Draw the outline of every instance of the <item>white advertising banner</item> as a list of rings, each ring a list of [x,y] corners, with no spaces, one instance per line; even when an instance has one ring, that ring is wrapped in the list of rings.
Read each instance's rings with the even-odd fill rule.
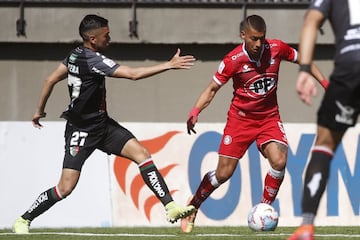
[[[158,168],[162,173],[175,200],[182,204],[186,203],[191,195],[194,194],[201,180],[205,173],[216,168],[217,160],[217,150],[221,137],[224,124],[200,124],[196,126],[197,134],[189,136],[186,132],[185,124],[135,124],[126,124],[136,135],[141,142],[149,149]],[[219,226],[223,225],[232,226],[247,225],[247,215],[250,208],[261,200],[263,188],[263,181],[269,166],[268,161],[264,159],[257,149],[254,143],[249,149],[247,153],[239,162],[239,166],[229,181],[218,188],[202,205],[197,216],[197,225]],[[339,147],[332,164],[328,189],[323,197],[316,221],[316,225],[357,225],[360,220],[359,214],[360,194],[358,187],[360,183],[360,172],[358,150],[360,129],[358,125],[346,134],[343,142]],[[159,226],[166,225],[163,208],[160,202],[156,201],[141,179],[138,168],[120,157],[112,156],[111,160],[112,172],[111,180],[113,215],[113,226]],[[279,226],[295,226],[301,223],[301,205],[302,181],[304,172],[315,136],[315,124],[285,124],[285,129],[288,137],[289,147],[288,161],[285,178],[277,199],[273,204],[280,214]]]
[[[64,151],[64,137],[65,122],[47,122],[42,122],[44,127],[40,130],[33,127],[31,122],[0,122],[0,224],[0,228],[10,228],[15,220],[27,210],[41,193],[57,184],[61,174]],[[56,204],[52,208],[32,222],[31,227],[82,227],[87,226],[92,227],[111,226],[111,202],[109,188],[109,171],[107,155],[99,151],[95,151],[85,163],[81,176],[76,188],[70,196]]]
[[[47,212],[33,221],[32,227],[90,227],[113,226],[171,226],[166,221],[164,208],[143,182],[138,167],[133,163],[120,157],[107,155],[99,151],[95,151],[85,164],[77,188],[69,197],[58,203]],[[44,129],[34,129],[30,122],[0,122],[0,189],[1,193],[0,204],[0,228],[9,228],[17,217],[29,208],[38,195],[49,188],[56,185],[60,175],[64,150],[63,146],[64,122],[44,122]],[[127,128],[148,148],[152,155],[154,162],[164,177],[170,191],[177,202],[184,205],[196,190],[204,174],[216,168],[217,160],[217,151],[224,125],[223,123],[200,123],[196,125],[197,135],[187,135],[185,123],[121,123]],[[234,226],[246,225],[246,218],[249,209],[261,199],[264,178],[269,166],[253,144],[239,163],[238,167],[230,180],[218,188],[201,206],[197,220],[197,225],[219,226],[223,225]],[[333,160],[328,188],[323,197],[316,221],[316,225],[357,225],[360,220],[359,214],[360,194],[358,187],[360,183],[360,156],[358,152],[359,146],[360,124],[348,131]],[[273,205],[280,213],[279,226],[295,226],[301,222],[301,203],[302,181],[304,172],[315,136],[315,124],[284,124],[289,143],[288,163],[284,182]]]

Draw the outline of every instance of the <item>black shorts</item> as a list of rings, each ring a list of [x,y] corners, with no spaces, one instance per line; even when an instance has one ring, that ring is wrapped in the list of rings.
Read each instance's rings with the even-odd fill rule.
[[[318,119],[317,121],[318,125],[323,126],[335,131],[345,131],[356,124],[360,109],[360,62],[335,64],[335,68],[330,78],[330,83],[328,88],[325,93],[318,112]]]
[[[67,168],[74,169],[80,171],[83,165],[86,160],[92,153],[96,148],[108,154],[120,155],[122,149],[128,140],[135,138],[133,134],[130,131],[123,127],[115,121],[110,118],[106,121],[105,127],[101,128],[90,130],[79,128],[67,122],[66,126],[65,135],[65,154],[63,164],[63,168]]]

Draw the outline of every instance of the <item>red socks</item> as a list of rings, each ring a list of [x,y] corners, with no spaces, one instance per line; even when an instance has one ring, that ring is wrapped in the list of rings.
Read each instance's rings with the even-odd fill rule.
[[[215,171],[210,171],[204,176],[202,181],[199,186],[194,196],[190,202],[190,204],[194,206],[197,210],[200,206],[216,188],[220,185],[217,181],[215,174]]]
[[[279,171],[275,170],[271,168],[268,172],[265,178],[264,185],[263,197],[261,201],[263,203],[271,204],[275,199],[282,183],[283,182],[285,170]]]

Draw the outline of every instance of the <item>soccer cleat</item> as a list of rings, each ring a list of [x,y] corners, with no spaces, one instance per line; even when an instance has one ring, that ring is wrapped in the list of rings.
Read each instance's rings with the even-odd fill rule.
[[[31,221],[29,220],[27,220],[21,217],[20,217],[14,222],[13,227],[13,232],[17,234],[27,234],[29,233],[29,229]]]
[[[297,230],[286,240],[314,240],[314,232],[315,230],[314,225],[310,224],[306,225],[303,225],[297,228]]]
[[[181,219],[181,228],[182,232],[187,233],[193,232],[192,231],[194,227],[194,224],[197,212],[197,209],[195,209],[195,211],[193,213],[186,217]]]
[[[165,207],[167,219],[170,223],[175,223],[178,219],[186,217],[192,214],[195,210],[194,206],[190,205],[185,207],[182,207],[173,201],[169,203],[165,206]]]

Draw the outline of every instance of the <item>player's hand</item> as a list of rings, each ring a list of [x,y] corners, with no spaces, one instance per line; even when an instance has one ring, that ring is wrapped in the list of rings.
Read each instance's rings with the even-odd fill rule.
[[[43,127],[40,123],[40,118],[44,118],[46,117],[46,113],[44,112],[40,112],[36,111],[33,116],[32,119],[32,123],[34,127],[39,129]]]
[[[195,135],[196,134],[196,130],[195,132],[194,127],[196,123],[198,120],[198,116],[200,112],[200,109],[195,107],[190,111],[187,122],[187,131],[190,136],[192,131]]]
[[[301,71],[298,76],[296,87],[297,92],[301,100],[307,104],[307,105],[311,105],[311,98],[317,95],[317,90],[316,86],[315,81],[311,75],[309,73]]]
[[[195,61],[196,61],[195,57],[191,55],[180,56],[180,49],[178,48],[176,53],[169,62],[171,68],[174,69],[189,69],[193,66]]]

